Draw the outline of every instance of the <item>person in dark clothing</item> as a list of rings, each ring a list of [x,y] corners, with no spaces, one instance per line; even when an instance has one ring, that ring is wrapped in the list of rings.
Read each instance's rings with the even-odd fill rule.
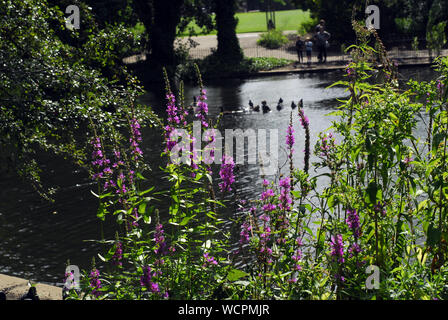
[[[319,33],[322,26],[325,30],[325,20],[323,19],[322,18],[317,26],[316,24],[315,31],[317,33]]]
[[[318,50],[319,54],[318,55],[319,63],[325,63],[327,58],[327,50],[328,40],[330,39],[331,35],[321,26],[319,31],[315,36],[316,43]]]
[[[299,63],[303,63],[303,56],[304,42],[299,35],[298,37],[295,45],[298,57],[298,61]]]

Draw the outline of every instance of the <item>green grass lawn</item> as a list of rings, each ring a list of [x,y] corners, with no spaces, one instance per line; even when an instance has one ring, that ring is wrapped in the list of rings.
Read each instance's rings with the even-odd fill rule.
[[[311,19],[309,11],[295,10],[287,10],[283,11],[276,11],[276,29],[281,31],[290,30],[298,30],[300,25],[305,22],[309,22]],[[238,23],[236,31],[238,33],[263,32],[267,31],[266,20],[266,16],[264,12],[252,12],[248,13],[237,13]],[[134,31],[136,34],[140,34],[144,32],[144,26],[139,23],[134,27]],[[201,30],[194,22],[188,26],[193,28],[200,35]],[[208,34],[216,34],[216,30],[215,30]],[[183,35],[187,36],[188,32]]]
[[[275,13],[276,23],[276,29],[280,31],[291,30],[298,30],[299,26],[304,22],[311,20],[309,11],[295,10],[287,10],[285,11],[278,11]],[[237,33],[262,32],[267,31],[266,20],[266,14],[263,12],[252,12],[250,13],[240,13],[236,14],[237,18],[238,18]]]

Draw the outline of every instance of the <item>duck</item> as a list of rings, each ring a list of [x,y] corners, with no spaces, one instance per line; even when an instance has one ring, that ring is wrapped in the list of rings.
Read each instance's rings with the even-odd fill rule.
[[[299,108],[303,108],[303,99],[300,99],[298,104]]]
[[[261,106],[257,105],[253,108],[253,111],[258,112],[260,111],[260,107]]]
[[[266,113],[271,111],[270,107],[268,106],[266,101],[264,101],[266,100],[262,101],[262,107],[263,113]]]
[[[38,294],[37,296],[37,292],[36,287],[32,286],[33,287],[30,287],[27,293],[22,296],[20,300],[34,300],[32,301],[40,300]]]
[[[280,111],[283,107],[283,100],[284,99],[280,98],[277,105],[277,110]]]
[[[295,109],[297,106],[294,101],[292,101],[291,106],[292,109]]]
[[[253,110],[254,106],[253,102],[250,100],[249,99],[249,103],[248,103],[251,110]]]

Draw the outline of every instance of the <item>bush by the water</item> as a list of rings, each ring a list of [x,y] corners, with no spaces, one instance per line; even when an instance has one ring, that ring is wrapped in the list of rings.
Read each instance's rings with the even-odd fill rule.
[[[261,34],[260,39],[257,40],[257,44],[266,48],[271,49],[275,49],[279,48],[285,44],[289,42],[286,36],[280,31],[274,30],[269,30],[271,31]]]
[[[237,63],[230,63],[222,62],[219,58],[214,55],[211,55],[201,60],[186,60],[183,64],[178,66],[178,74],[180,78],[191,81],[195,79],[195,65],[198,65],[201,71],[202,76],[206,79],[230,77],[252,74],[262,71],[266,71],[285,66],[291,64],[293,61],[287,59],[270,57],[246,57],[241,61]]]

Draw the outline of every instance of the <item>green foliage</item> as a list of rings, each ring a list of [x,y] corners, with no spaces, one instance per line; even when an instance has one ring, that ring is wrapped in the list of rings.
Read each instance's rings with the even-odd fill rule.
[[[292,63],[292,61],[287,59],[268,57],[259,57],[257,58],[248,58],[251,64],[251,72],[267,71],[270,70],[288,65]]]
[[[445,31],[446,25],[447,27],[447,22],[445,21],[437,24],[433,26],[431,30],[428,31],[426,36],[427,44],[428,49],[436,51],[436,55],[440,55],[440,51],[445,45],[447,41]]]
[[[250,74],[282,67],[291,64],[293,61],[285,59],[269,57],[263,57],[251,58],[245,57],[239,64],[233,64],[223,63],[213,55],[211,55],[201,60],[193,60],[187,59],[184,64],[178,66],[178,76],[184,80],[195,81],[194,65],[197,64],[200,68],[204,78],[208,79],[228,77],[232,77]]]
[[[276,30],[271,30],[267,32],[262,34],[261,34],[259,39],[257,40],[257,44],[266,48],[271,49],[275,49],[279,48],[285,44],[289,42],[288,41],[287,37],[280,31]]]
[[[315,19],[310,19],[307,21],[301,23],[298,30],[298,34],[302,36],[304,36],[309,33],[312,34],[315,32],[315,28],[318,23],[318,19],[314,18]]]
[[[1,18],[0,25],[0,58],[2,62],[0,84],[0,148],[8,152],[2,152],[0,161],[30,180],[35,188],[45,196],[46,192],[40,181],[39,173],[40,169],[37,155],[41,150],[64,156],[83,166],[86,162],[85,145],[87,141],[85,131],[90,122],[95,123],[102,135],[111,131],[107,128],[120,127],[131,106],[142,91],[135,79],[124,70],[112,72],[107,67],[115,66],[121,54],[118,47],[122,45],[122,28],[112,32],[113,40],[103,32],[89,34],[87,42],[79,47],[74,47],[61,41],[57,34],[71,33],[71,37],[76,38],[80,35],[77,31],[66,30],[63,12],[55,8],[50,8],[45,1],[28,0],[23,2],[10,1],[2,2],[0,9]],[[136,113],[147,118],[151,113],[136,108]]]

